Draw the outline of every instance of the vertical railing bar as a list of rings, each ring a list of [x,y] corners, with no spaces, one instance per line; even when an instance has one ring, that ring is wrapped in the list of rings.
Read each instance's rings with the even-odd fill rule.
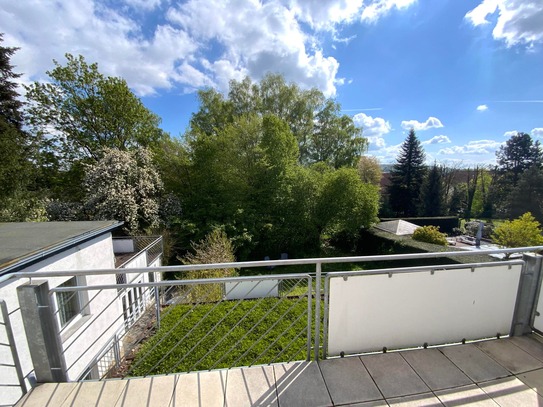
[[[156,330],[160,329],[160,321],[161,317],[160,312],[160,298],[159,287],[155,285],[154,290],[155,301],[156,317]]]
[[[323,333],[323,359],[327,358],[328,334],[328,329],[329,307],[329,301],[330,279],[330,275],[325,276],[324,295],[324,310]]]
[[[306,344],[307,352],[306,359],[308,362],[311,358],[311,332],[312,310],[312,297],[311,293],[312,289],[312,279],[310,275],[307,278],[307,336]]]
[[[320,344],[320,307],[321,293],[320,295],[321,280],[322,266],[321,262],[316,262],[316,273],[315,296],[315,321],[314,358],[315,362],[319,360]]]
[[[21,389],[23,391],[23,395],[27,393],[27,389],[26,385],[22,371],[18,354],[11,324],[5,300],[0,300],[0,307],[2,311],[3,320],[5,324],[5,328],[8,341],[11,345],[10,346],[12,357],[15,367]]]

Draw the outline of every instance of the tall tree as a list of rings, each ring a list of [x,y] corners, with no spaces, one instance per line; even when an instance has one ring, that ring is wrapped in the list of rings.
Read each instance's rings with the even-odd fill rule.
[[[524,172],[520,177],[515,188],[510,193],[508,197],[508,206],[510,209],[510,217],[512,218],[517,217],[527,212],[531,212],[534,217],[540,222],[543,222],[543,169],[534,165]]]
[[[395,212],[396,216],[417,216],[420,208],[420,193],[426,171],[424,163],[425,159],[425,154],[419,140],[417,138],[414,129],[411,129],[406,139],[402,145],[397,160],[392,169],[389,190],[389,202],[391,209]]]
[[[382,176],[382,172],[379,161],[375,156],[366,156],[364,155],[360,157],[357,167],[359,175],[363,183],[371,184],[376,186],[380,186]]]
[[[10,59],[19,48],[13,47],[5,47],[0,45],[0,117],[5,123],[14,127],[18,130],[21,130],[23,121],[21,111],[22,103],[19,99],[19,95],[17,91],[17,84],[13,81],[21,76],[21,74],[13,72],[14,65],[11,65]],[[3,33],[0,33],[0,44],[3,42]]]
[[[434,164],[428,173],[423,184],[421,194],[422,192],[421,201],[421,214],[424,216],[439,216],[443,215],[444,203],[445,197],[442,168],[435,163]]]
[[[543,164],[543,150],[539,141],[534,142],[530,135],[526,133],[519,132],[507,140],[505,146],[501,146],[496,153],[497,160],[499,167],[508,182],[512,182],[512,187],[516,185],[521,174],[533,165],[540,166]]]
[[[103,148],[113,148],[124,150],[132,148],[154,146],[162,134],[158,126],[160,121],[157,115],[148,110],[129,88],[125,80],[117,77],[107,77],[100,73],[96,63],[88,64],[82,55],[76,57],[66,53],[67,64],[63,66],[54,60],[55,68],[47,73],[50,79],[48,83],[36,82],[26,87],[27,92],[29,123],[35,134],[46,135],[48,140],[53,140],[52,148],[68,165],[77,160],[89,158],[95,161],[101,159]]]

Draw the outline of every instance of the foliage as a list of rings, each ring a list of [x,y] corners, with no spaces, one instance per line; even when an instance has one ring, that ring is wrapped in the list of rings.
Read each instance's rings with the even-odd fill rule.
[[[543,151],[539,141],[534,142],[529,134],[519,132],[507,140],[505,146],[501,146],[499,150],[496,152],[496,156],[499,168],[506,177],[508,181],[512,182],[515,187],[521,174],[533,165],[541,166],[543,162]]]
[[[17,85],[14,81],[22,75],[13,72],[13,65],[11,65],[10,60],[13,55],[18,49],[14,47],[5,47],[0,45],[0,119],[2,122],[12,126],[17,130],[21,130],[23,122],[21,113],[22,103],[18,98]],[[0,44],[3,42],[3,33],[0,33]]]
[[[357,165],[358,173],[363,183],[371,184],[376,186],[380,186],[382,176],[382,172],[380,166],[379,160],[374,156],[366,156],[364,155],[360,157]]]
[[[479,221],[473,221],[471,222],[466,222],[465,225],[465,230],[467,234],[471,236],[476,237],[479,227]],[[485,238],[491,238],[494,231],[494,226],[491,224],[487,223],[483,223],[482,233],[482,237]]]
[[[439,216],[443,215],[444,201],[445,197],[442,170],[437,164],[434,164],[428,173],[422,186],[421,197],[421,215],[426,216]]]
[[[295,84],[287,84],[281,75],[268,74],[258,83],[252,83],[249,77],[240,82],[234,80],[230,82],[230,88],[227,99],[215,90],[208,89],[199,92],[200,110],[193,114],[190,123],[189,138],[198,135],[214,136],[227,126],[239,121],[241,117],[272,115],[286,123],[298,143],[299,153],[299,161],[304,164],[319,162],[325,162],[336,168],[355,165],[361,152],[367,147],[367,141],[361,137],[360,129],[355,126],[350,116],[340,114],[340,106],[334,100],[326,99],[318,89],[302,90]]]
[[[447,244],[446,235],[440,232],[438,227],[434,226],[424,226],[416,229],[412,237],[415,240],[423,242],[436,244],[446,246]]]
[[[88,165],[84,181],[85,197],[85,210],[90,218],[96,220],[121,220],[125,222],[125,230],[132,234],[151,228],[155,228],[160,224],[159,213],[159,201],[162,190],[162,184],[159,175],[152,162],[151,153],[146,149],[140,148],[134,151],[123,151],[115,149],[105,149],[103,157],[99,161]]]
[[[306,340],[305,335],[297,336],[299,332],[306,332],[307,318],[302,317],[307,311],[307,300],[265,298],[257,300],[246,300],[238,303],[228,301],[217,304],[177,305],[161,320],[161,326],[157,333],[144,344],[136,355],[133,363],[136,368],[130,373],[134,376],[200,370],[229,367],[235,362],[236,366],[265,364],[275,361],[300,360],[305,358]],[[165,356],[164,360],[154,367]],[[269,313],[270,308],[275,311]]]
[[[46,202],[35,194],[25,191],[19,191],[3,201],[0,210],[0,222],[43,222],[48,220],[46,209]]]
[[[511,217],[517,217],[526,212],[531,212],[535,219],[543,223],[543,169],[535,165],[527,170],[520,176],[516,186],[508,195],[508,205]]]
[[[27,109],[28,121],[34,133],[43,136],[43,148],[50,148],[64,161],[68,163],[84,158],[90,158],[96,161],[102,157],[104,148],[114,148],[123,150],[154,145],[162,135],[158,127],[159,118],[145,107],[142,103],[130,90],[125,80],[117,77],[106,77],[98,71],[96,62],[89,65],[81,55],[76,57],[66,53],[67,64],[63,66],[54,60],[55,68],[47,73],[50,79],[48,83],[37,82],[25,87],[27,91],[26,95],[29,105]]]
[[[408,136],[402,145],[398,158],[391,171],[390,185],[388,190],[390,206],[397,216],[415,216],[418,214],[420,205],[420,193],[426,171],[424,163],[425,159],[425,154],[419,140],[417,138],[414,130],[411,129]]]
[[[228,263],[235,262],[234,249],[232,243],[223,230],[216,229],[211,232],[202,240],[198,243],[192,243],[192,252],[187,253],[185,256],[179,259],[184,265],[199,264]],[[223,298],[222,284],[205,284],[207,285],[187,286],[187,296],[191,302],[204,302],[217,301]],[[223,269],[208,269],[183,272],[177,277],[190,280],[194,279],[217,278],[231,277],[237,275],[235,268],[225,268]]]
[[[526,247],[530,246],[543,245],[543,237],[541,234],[541,227],[539,222],[534,218],[529,211],[518,218],[511,221],[506,221],[496,227],[492,236],[495,243],[501,246],[508,247]]]

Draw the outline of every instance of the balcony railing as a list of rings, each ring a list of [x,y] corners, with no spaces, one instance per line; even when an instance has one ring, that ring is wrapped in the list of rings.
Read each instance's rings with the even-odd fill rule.
[[[15,273],[11,278],[34,283],[19,289],[33,294],[37,299],[41,317],[50,312],[50,324],[36,323],[34,335],[42,335],[48,342],[46,352],[36,350],[34,357],[46,358],[34,366],[38,381],[65,381],[160,374],[301,360],[319,359],[360,353],[433,346],[510,335],[521,335],[543,327],[539,312],[543,310],[539,300],[542,274],[542,256],[526,253],[521,260],[458,264],[454,258],[474,255],[474,252],[456,252],[334,258],[300,259],[106,270]],[[242,277],[182,279],[183,275],[198,270],[263,267],[313,265],[315,272]],[[78,323],[63,331],[58,328],[58,319],[55,315],[55,299],[58,293],[70,293],[86,300],[80,306],[85,311]],[[149,299],[132,326],[126,324],[126,309],[121,302],[122,293],[132,289]],[[403,260],[419,260],[439,258],[438,265],[364,270],[366,263]],[[323,264],[357,263],[362,267],[356,271],[322,272]],[[135,282],[134,276],[151,272],[181,279]],[[74,277],[84,278],[88,284],[59,288],[57,277]],[[543,247],[477,251],[477,255],[486,254],[540,251]],[[32,318],[31,306],[21,304],[21,319]],[[125,275],[124,284],[109,283],[106,276]],[[132,307],[137,299],[133,294],[128,305]],[[36,290],[46,293],[43,297],[35,295]],[[48,282],[37,288],[37,280]],[[450,259],[450,264],[442,264],[444,258]]]

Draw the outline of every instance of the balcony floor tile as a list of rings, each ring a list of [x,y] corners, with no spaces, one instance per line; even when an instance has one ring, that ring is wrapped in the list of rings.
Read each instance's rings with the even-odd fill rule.
[[[108,407],[113,406],[116,404],[124,390],[128,381],[126,380],[106,380],[102,381],[91,381],[79,383],[77,388],[73,391],[70,394],[62,405],[62,407],[92,406],[101,407]]]
[[[481,350],[472,344],[461,345],[438,348],[442,353],[465,373],[469,378],[475,382],[479,382],[492,380],[509,376],[510,372],[503,367]]]
[[[432,393],[424,393],[422,394],[414,395],[397,398],[387,399],[387,401],[390,406],[407,407],[428,407],[441,406],[443,405],[437,397]]]
[[[402,357],[400,353],[388,353],[381,354],[362,356],[361,359],[376,383],[385,398],[396,397],[428,392],[430,390],[409,365]]]
[[[539,395],[543,396],[543,369],[539,369],[534,371],[524,373],[517,375],[520,380],[533,389],[538,392]]]
[[[226,395],[226,407],[247,406],[278,406],[275,384],[274,370],[272,366],[259,366],[248,368],[230,369],[227,376]]]
[[[527,386],[518,379],[514,377],[507,377],[509,378],[500,379],[493,381],[479,384],[480,387],[494,400],[502,407],[517,407],[521,406],[526,407],[538,407],[543,405],[543,399],[533,390]]]
[[[198,372],[178,375],[177,383],[172,401],[171,406],[196,407],[222,407],[224,404],[224,398],[226,387],[226,381],[227,371],[212,371],[210,372]]]
[[[522,373],[528,371],[543,368],[543,363],[518,347],[509,339],[502,339],[498,340],[480,342],[475,345],[482,350],[504,367],[514,374]]]
[[[343,404],[368,401],[382,399],[382,395],[373,381],[360,359],[356,357],[350,357],[343,359],[333,359],[320,361],[319,365],[333,402],[336,404]]]
[[[333,405],[326,387],[324,380],[317,363],[313,362],[295,362],[286,364],[276,365],[273,366],[275,374],[277,392],[280,406],[312,406],[316,407],[321,406],[331,406]]]
[[[448,407],[466,406],[477,407],[497,407],[498,405],[481,389],[476,384],[456,388],[437,391],[435,393],[443,404]]]
[[[529,335],[525,336],[513,337],[508,339],[523,350],[539,360],[539,361],[543,361],[543,347],[541,343],[534,338],[534,335]]]
[[[472,384],[471,380],[446,357],[437,349],[422,349],[409,352],[403,352],[402,355],[404,358],[417,373],[432,391]]]

